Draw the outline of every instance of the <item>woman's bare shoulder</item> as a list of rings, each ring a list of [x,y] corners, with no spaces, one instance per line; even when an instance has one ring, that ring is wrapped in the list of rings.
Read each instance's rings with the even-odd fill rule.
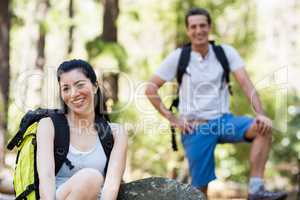
[[[54,126],[52,121],[50,117],[46,117],[44,118],[43,118],[39,121],[38,126],[37,133],[38,135],[42,133],[44,135],[46,135],[54,137]]]

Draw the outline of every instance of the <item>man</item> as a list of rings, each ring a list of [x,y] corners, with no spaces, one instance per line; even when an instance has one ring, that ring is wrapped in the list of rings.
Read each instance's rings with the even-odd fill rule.
[[[272,122],[264,113],[259,97],[244,67],[244,63],[236,50],[232,47],[228,45],[221,45],[228,60],[230,70],[251,103],[256,115],[255,118],[251,118],[243,116],[235,116],[230,113],[229,108],[229,93],[228,88],[222,78],[223,73],[223,69],[214,52],[212,46],[209,42],[209,34],[211,31],[211,18],[207,10],[200,8],[192,8],[186,15],[186,32],[191,44],[192,49],[188,66],[185,73],[182,78],[179,93],[179,117],[174,116],[163,104],[158,94],[158,90],[165,82],[170,81],[176,77],[177,73],[177,67],[181,51],[181,49],[176,49],[166,58],[150,80],[146,90],[146,94],[153,106],[170,122],[172,126],[180,129],[182,133],[182,141],[189,164],[190,172],[192,179],[192,185],[198,188],[207,195],[208,183],[216,178],[215,173],[214,153],[215,147],[219,143],[251,142],[250,164],[251,166],[249,186],[249,194],[248,198],[252,200],[261,199],[284,199],[287,193],[279,192],[272,192],[264,190],[263,176],[268,154],[271,147],[272,135]]]

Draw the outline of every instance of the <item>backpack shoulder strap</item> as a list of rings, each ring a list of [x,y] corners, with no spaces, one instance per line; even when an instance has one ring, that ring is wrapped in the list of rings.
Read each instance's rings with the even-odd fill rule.
[[[223,76],[223,80],[225,80],[228,85],[228,88],[231,95],[232,95],[232,92],[230,82],[230,72],[229,63],[224,50],[221,45],[216,45],[214,41],[210,41],[211,46],[212,44],[213,50],[224,71]]]
[[[184,45],[182,48],[179,59],[177,67],[177,80],[179,87],[182,81],[182,78],[185,72],[190,60],[191,48],[191,44],[186,44],[188,45]]]
[[[67,153],[68,155],[70,140],[70,132],[68,122],[64,114],[60,113],[54,113],[50,115],[50,117],[54,125],[55,132],[54,143],[54,148],[55,168],[55,174],[57,174],[59,170],[62,166],[66,159]]]
[[[107,159],[104,171],[104,175],[106,175],[107,170],[111,152],[114,144],[114,141],[111,128],[106,120],[99,116],[96,116],[95,121],[95,127],[97,131],[103,148]]]
[[[23,136],[29,126],[36,122],[45,117],[47,117],[51,114],[58,113],[61,111],[57,109],[45,109],[39,108],[37,109],[28,111],[23,117],[20,123],[19,129],[15,136],[11,139],[7,146],[8,149],[11,150],[16,146],[19,146],[21,141],[23,140]]]
[[[178,62],[177,69],[177,73],[176,77],[178,85],[178,89],[180,87],[182,80],[182,78],[185,73],[190,60],[191,48],[191,44],[189,43],[182,47]],[[172,148],[175,152],[176,151],[178,150],[177,145],[175,132],[175,128],[173,127],[171,127],[172,139],[171,137]],[[173,108],[177,108],[179,103],[179,97],[177,96],[172,102],[169,108],[170,111],[173,112]],[[178,90],[179,92],[179,89]]]

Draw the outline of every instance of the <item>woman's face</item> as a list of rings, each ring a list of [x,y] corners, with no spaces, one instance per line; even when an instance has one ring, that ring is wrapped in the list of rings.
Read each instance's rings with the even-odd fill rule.
[[[84,114],[89,113],[94,111],[94,96],[97,90],[97,87],[93,85],[89,79],[84,75],[80,69],[75,69],[68,72],[62,73],[60,77],[60,87],[61,95],[62,99],[64,102],[68,107],[69,111],[72,111],[79,114]]]

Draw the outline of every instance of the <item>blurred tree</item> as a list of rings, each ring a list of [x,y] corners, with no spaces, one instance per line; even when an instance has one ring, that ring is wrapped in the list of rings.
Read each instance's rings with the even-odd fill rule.
[[[48,30],[47,18],[50,6],[50,1],[48,0],[40,0],[36,2],[35,3],[35,10],[36,14],[34,18],[34,23],[36,23],[37,24],[38,34],[36,41],[36,48],[35,69],[34,67],[35,72],[34,72],[36,76],[32,76],[27,84],[26,91],[27,96],[26,97],[27,102],[29,102],[31,108],[37,107],[42,105],[43,103],[43,92],[44,78],[45,74],[44,73],[46,61],[45,52],[46,41],[46,37]]]
[[[119,0],[104,0],[103,3],[104,8],[103,21],[103,30],[101,35],[93,40],[87,43],[86,47],[88,52],[89,58],[91,60],[95,59],[99,56],[107,54],[113,60],[115,60],[120,70],[122,71],[125,69],[127,56],[125,51],[123,47],[119,44],[117,36],[118,34],[117,21],[119,14]],[[118,101],[118,82],[119,76],[118,72],[107,72],[103,74],[103,84],[105,92],[106,99],[112,100],[112,105]]]
[[[0,3],[0,72],[1,70],[0,77],[0,104],[0,168],[4,163],[4,140],[7,129],[8,110],[9,98],[9,80],[10,75],[9,56],[10,50],[9,45],[10,19],[10,4],[9,0],[2,0]]]
[[[39,0],[37,6],[37,15],[39,34],[37,44],[37,52],[36,65],[37,69],[41,70],[42,71],[44,70],[45,60],[45,47],[47,28],[46,19],[50,5],[50,4],[49,0]]]
[[[105,42],[110,42],[117,43],[117,19],[119,15],[119,0],[106,0],[103,2],[104,6],[103,27],[103,31],[101,37],[101,39]],[[119,101],[118,100],[118,73],[110,73],[108,74],[103,76],[104,86],[106,86],[106,91],[107,97],[112,99],[115,102]]]
[[[274,135],[275,139],[276,145],[273,145],[273,149],[272,158],[273,161],[276,166],[276,168],[280,173],[282,175],[290,178],[291,183],[296,186],[297,183],[300,184],[298,177],[296,176],[300,174],[300,99],[297,95],[296,91],[289,94],[288,101],[289,109],[288,107],[289,113],[288,122],[286,131],[277,130]]]
[[[104,41],[109,42],[117,42],[117,19],[119,15],[119,0],[104,0],[103,3],[104,7],[103,26],[103,31],[101,37]]]
[[[68,48],[68,54],[71,54],[73,50],[73,41],[74,43],[73,35],[75,26],[73,22],[74,12],[74,0],[69,0],[69,5],[68,9],[69,17],[71,21],[71,24],[69,28],[68,39],[69,39]]]

